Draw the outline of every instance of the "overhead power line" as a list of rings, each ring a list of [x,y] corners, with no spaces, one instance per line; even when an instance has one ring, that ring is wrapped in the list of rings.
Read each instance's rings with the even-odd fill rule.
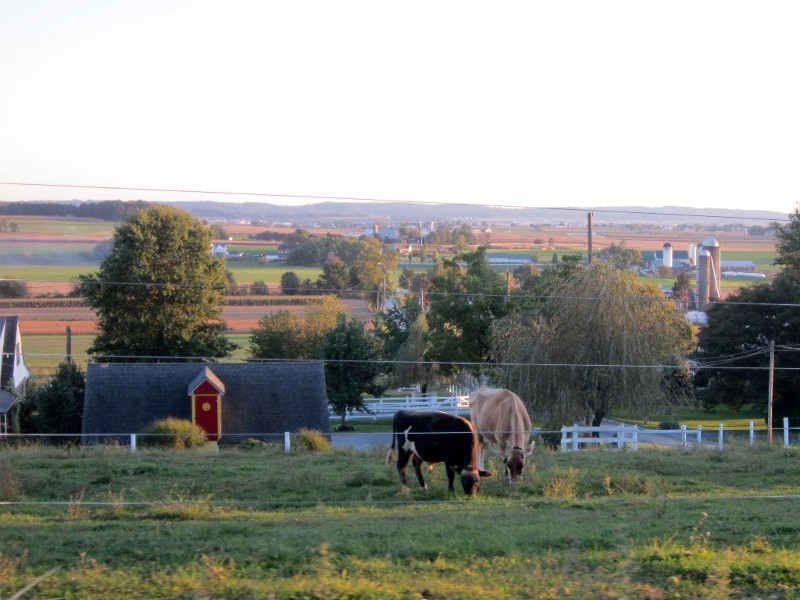
[[[764,217],[736,216],[695,213],[666,213],[654,211],[577,207],[539,206],[530,206],[506,205],[501,203],[487,202],[482,204],[462,202],[448,202],[437,200],[423,200],[393,199],[373,197],[303,194],[209,190],[169,188],[113,186],[82,184],[61,184],[26,182],[0,182],[0,185],[35,187],[131,191],[165,193],[184,193],[226,196],[238,196],[335,201],[390,203],[429,205],[476,206],[483,205],[500,208],[575,211],[585,212],[589,210],[606,213],[633,214],[656,216],[673,216],[728,219],[775,222],[788,222],[788,218],[773,219]]]

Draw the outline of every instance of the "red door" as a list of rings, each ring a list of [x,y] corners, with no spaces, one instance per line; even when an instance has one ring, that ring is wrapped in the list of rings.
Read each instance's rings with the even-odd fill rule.
[[[193,396],[193,419],[196,424],[206,431],[208,441],[217,441],[221,433],[220,420],[221,422],[220,399],[218,395],[212,395],[201,394]]]

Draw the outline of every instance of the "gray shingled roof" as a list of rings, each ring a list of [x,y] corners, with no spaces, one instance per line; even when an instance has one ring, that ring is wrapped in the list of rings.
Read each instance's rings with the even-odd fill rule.
[[[303,427],[316,429],[328,434],[330,420],[326,393],[323,363],[316,361],[293,361],[276,363],[221,363],[212,365],[197,363],[163,364],[119,363],[90,363],[87,370],[82,433],[84,443],[97,442],[99,433],[123,435],[140,432],[149,422],[169,416],[191,420],[191,400],[187,393],[189,384],[208,366],[224,386],[225,394],[222,400],[222,437],[219,443],[237,443],[246,437],[257,437],[273,441],[282,441],[283,432],[294,432]]]
[[[16,396],[5,390],[0,389],[0,413],[7,413],[11,408],[17,400]]]

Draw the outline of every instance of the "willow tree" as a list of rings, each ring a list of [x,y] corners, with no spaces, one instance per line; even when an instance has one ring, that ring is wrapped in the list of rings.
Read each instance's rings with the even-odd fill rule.
[[[632,275],[600,262],[574,269],[566,279],[554,281],[546,292],[546,299],[539,309],[513,312],[495,323],[492,332],[493,353],[501,365],[503,383],[522,397],[535,417],[548,425],[582,422],[597,425],[613,410],[630,410],[646,415],[669,398],[671,373],[682,368],[692,340],[692,330],[687,320],[655,285],[641,283]]]
[[[96,273],[80,276],[80,290],[97,314],[99,332],[88,352],[98,360],[113,361],[148,361],[163,357],[178,359],[216,358],[227,356],[236,347],[224,336],[227,328],[221,317],[223,300],[227,287],[225,263],[211,254],[212,231],[185,211],[166,206],[156,205],[131,214],[114,232],[111,249]]]

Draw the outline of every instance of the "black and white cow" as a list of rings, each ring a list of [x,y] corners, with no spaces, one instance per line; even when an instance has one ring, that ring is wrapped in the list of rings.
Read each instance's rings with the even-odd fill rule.
[[[478,464],[480,448],[477,434],[471,423],[462,417],[439,411],[414,411],[400,410],[394,414],[392,444],[386,458],[387,465],[391,465],[395,446],[398,450],[397,467],[403,485],[407,487],[406,469],[410,459],[413,463],[421,488],[427,489],[421,470],[422,462],[434,463],[443,462],[446,468],[449,492],[454,492],[454,475],[459,473],[465,494],[472,495],[479,491],[481,477],[488,478],[493,474],[478,469]]]

